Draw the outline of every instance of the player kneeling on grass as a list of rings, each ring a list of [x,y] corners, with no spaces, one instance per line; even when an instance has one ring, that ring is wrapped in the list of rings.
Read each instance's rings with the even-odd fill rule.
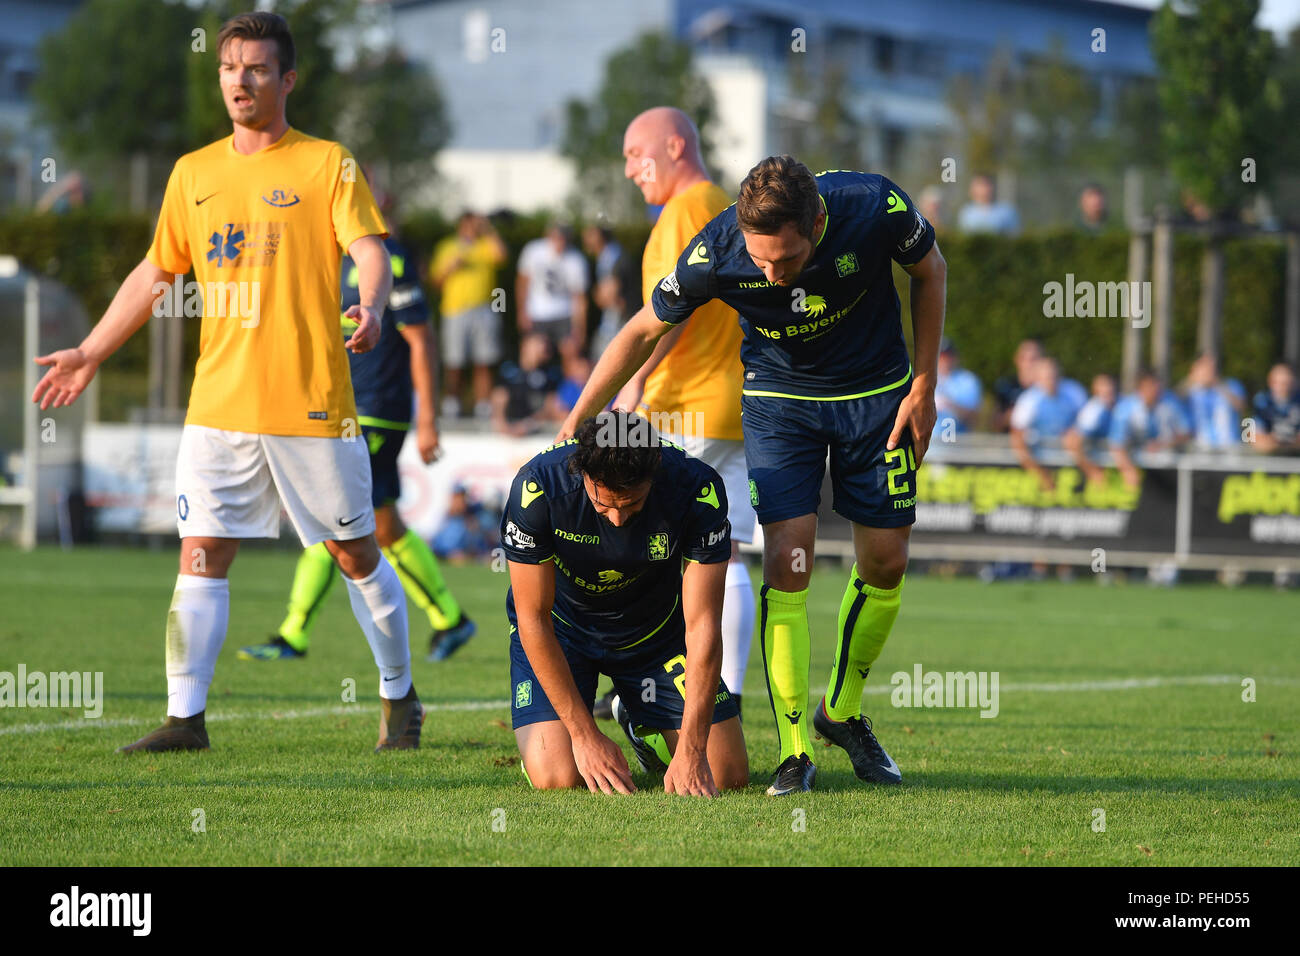
[[[721,679],[721,612],[731,548],[725,489],[715,470],[661,439],[643,418],[624,412],[607,412],[581,423],[573,437],[539,454],[521,469],[513,484],[502,521],[502,538],[512,580],[505,607],[511,624],[512,719],[526,775],[538,789],[586,786],[592,791],[629,793],[635,790],[622,749],[599,731],[591,713],[600,673],[610,676],[619,695],[615,712],[644,770],[663,770],[665,792],[709,796],[748,784],[747,756],[736,702]]]

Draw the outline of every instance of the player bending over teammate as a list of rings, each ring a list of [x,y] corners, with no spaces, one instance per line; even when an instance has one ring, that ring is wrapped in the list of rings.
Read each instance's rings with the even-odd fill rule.
[[[511,625],[512,719],[527,778],[538,789],[586,786],[593,791],[628,793],[635,790],[622,749],[599,731],[591,712],[600,673],[610,676],[620,697],[616,710],[644,770],[663,768],[665,792],[708,796],[749,783],[747,757],[736,702],[721,679],[721,610],[731,549],[725,487],[715,470],[674,445],[662,441],[643,418],[623,412],[606,412],[577,426],[575,437],[540,453],[521,469],[512,486],[502,522],[502,539],[512,579],[505,606]]]
[[[836,170],[815,176],[792,156],[769,157],[748,173],[735,204],[717,215],[690,241],[643,309],[632,318],[606,350],[559,435],[566,438],[583,418],[604,405],[648,358],[660,337],[715,298],[738,310],[744,335],[742,409],[750,497],[764,530],[764,578],[759,607],[761,647],[781,750],[772,796],[811,789],[815,778],[807,720],[810,653],[807,601],[825,462],[829,452],[834,510],[851,522],[856,562],[840,607],[835,665],[812,724],[819,735],[846,749],[860,779],[897,784],[902,776],[861,713],[862,686],[892,629],[900,602],[916,499],[915,473],[927,448],[935,420],[935,385],[945,297],[946,266],[934,242],[934,230],[900,188],[881,175]],[[891,259],[910,274],[915,366],[909,362],[891,270]]]

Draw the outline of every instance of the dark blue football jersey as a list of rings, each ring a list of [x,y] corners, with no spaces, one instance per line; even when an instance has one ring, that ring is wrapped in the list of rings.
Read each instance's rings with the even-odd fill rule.
[[[681,253],[675,271],[661,281],[652,294],[653,310],[662,321],[678,325],[708,300],[719,299],[738,311],[744,337],[740,355],[745,369],[744,394],[824,398],[851,396],[904,382],[911,373],[890,260],[906,265],[918,263],[934,245],[934,230],[900,188],[882,175],[832,170],[815,177],[827,213],[826,226],[804,271],[787,288],[768,282],[748,254],[733,205],[711,220]]]
[[[682,559],[705,563],[727,562],[732,554],[724,484],[713,468],[673,444],[663,443],[661,462],[643,507],[628,523],[616,528],[599,514],[588,498],[581,475],[569,472],[569,460],[577,440],[570,439],[537,455],[520,470],[513,483],[501,522],[501,541],[508,560],[533,565],[553,560],[556,569],[553,614],[573,633],[608,649],[624,649],[653,635],[664,623],[681,614]],[[512,589],[505,598],[510,624],[517,625]]]
[[[390,237],[383,240],[389,253],[393,276],[393,286],[381,323],[381,335],[378,345],[369,352],[358,354],[349,352],[350,370],[360,424],[392,428],[407,428],[411,419],[413,391],[410,369],[410,348],[400,331],[405,326],[426,324],[429,320],[427,301],[418,280],[416,264],[401,244]],[[343,315],[350,306],[360,304],[357,266],[349,255],[342,260],[341,279],[341,321],[344,338],[349,338],[357,327],[356,322]]]

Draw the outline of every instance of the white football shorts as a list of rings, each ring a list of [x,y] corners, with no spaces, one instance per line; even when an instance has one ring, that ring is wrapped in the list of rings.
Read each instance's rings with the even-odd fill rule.
[[[365,439],[266,435],[187,424],[183,429],[178,455],[176,479],[177,525],[180,537],[279,538],[281,505],[287,513],[305,547],[327,540],[346,540],[364,537],[375,531],[370,463]]]
[[[711,466],[722,477],[728,500],[728,516],[733,540],[742,543],[753,542],[756,520],[756,514],[750,503],[748,476],[743,440],[734,440],[665,434],[665,438],[683,447],[687,453]]]

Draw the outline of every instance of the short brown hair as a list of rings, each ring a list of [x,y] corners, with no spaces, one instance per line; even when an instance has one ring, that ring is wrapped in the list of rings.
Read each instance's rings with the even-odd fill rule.
[[[288,23],[282,16],[269,12],[257,11],[240,14],[226,21],[222,26],[217,36],[217,50],[219,56],[228,41],[236,38],[244,40],[273,40],[276,45],[278,62],[281,76],[295,68],[296,58],[294,43]]]
[[[762,235],[774,235],[780,232],[786,223],[793,223],[798,233],[807,238],[812,239],[817,217],[822,207],[815,177],[805,165],[789,155],[768,157],[752,168],[741,185],[736,205],[738,223],[742,231]]]

